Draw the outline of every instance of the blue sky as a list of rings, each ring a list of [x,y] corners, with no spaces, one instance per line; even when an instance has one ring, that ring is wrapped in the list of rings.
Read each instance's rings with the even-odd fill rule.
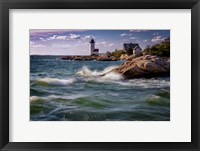
[[[116,49],[123,49],[123,43],[138,43],[143,50],[147,45],[153,45],[162,41],[166,38],[170,36],[170,30],[78,30],[46,29],[30,29],[30,54],[33,55],[90,55],[90,44],[89,42],[92,37],[95,41],[95,47],[99,49],[100,53],[104,53],[107,51],[113,52]]]

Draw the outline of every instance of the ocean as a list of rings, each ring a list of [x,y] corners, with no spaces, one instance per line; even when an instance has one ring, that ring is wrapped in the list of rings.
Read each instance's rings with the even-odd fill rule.
[[[33,121],[170,121],[170,78],[168,77],[145,79],[136,79],[126,80],[120,75],[116,73],[111,73],[101,76],[124,62],[125,61],[77,61],[63,60],[58,56],[30,56],[30,120]]]

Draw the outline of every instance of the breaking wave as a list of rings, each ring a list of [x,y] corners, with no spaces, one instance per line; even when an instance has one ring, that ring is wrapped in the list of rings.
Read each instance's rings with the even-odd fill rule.
[[[30,97],[30,102],[33,102],[43,100],[43,97],[33,96]]]
[[[106,74],[101,78],[108,80],[119,80],[123,79],[123,76],[120,74],[115,72],[111,72]]]
[[[103,70],[101,71],[93,70],[93,71],[88,68],[87,66],[83,66],[82,69],[79,70],[76,74],[87,77],[94,76],[100,76],[107,73],[113,69],[117,67],[118,66],[111,66],[107,67]]]
[[[41,78],[43,79],[39,79],[35,82],[38,84],[43,85],[67,85],[71,84],[75,82],[75,79],[65,79],[67,80],[63,79],[51,78]]]
[[[131,87],[147,88],[159,88],[168,87],[170,86],[170,82],[169,78],[165,78],[161,79],[157,78],[158,79],[134,79],[122,81],[116,81],[115,83],[119,84],[119,85]]]
[[[107,67],[103,70],[101,71],[94,70],[90,70],[87,66],[83,66],[81,70],[79,70],[76,74],[86,77],[94,77],[99,76],[97,77],[102,76],[99,78],[107,80],[118,80],[123,79],[123,76],[119,74],[114,72],[109,72],[118,66],[111,66]]]

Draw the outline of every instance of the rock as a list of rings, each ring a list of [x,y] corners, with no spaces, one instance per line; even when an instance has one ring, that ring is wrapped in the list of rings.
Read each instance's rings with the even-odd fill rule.
[[[145,55],[143,58],[143,60],[149,60],[150,59],[150,55]]]
[[[84,60],[89,61],[93,60],[104,61],[117,61],[118,59],[116,57],[112,56],[111,57],[106,55],[102,55],[100,56],[96,55],[92,55],[90,56],[65,56],[60,58],[63,60]]]
[[[156,64],[160,65],[161,66],[165,65],[164,64],[163,60],[159,58],[155,60]]]
[[[130,61],[140,56],[138,55],[132,55],[122,54],[119,59],[122,60],[129,60]]]
[[[135,55],[132,55],[128,56],[127,60],[131,60],[130,61],[136,58],[136,56]]]
[[[128,56],[129,57],[127,54],[123,54],[120,56],[120,60],[128,60]]]
[[[63,60],[72,60],[72,57],[70,56],[65,56],[60,58]]]
[[[116,72],[121,74],[125,77],[124,78],[130,79],[135,78],[148,78],[164,76],[169,76],[170,74],[170,62],[169,58],[164,58],[156,56],[146,55],[145,55],[126,62],[122,64],[118,67],[112,70],[111,72]]]

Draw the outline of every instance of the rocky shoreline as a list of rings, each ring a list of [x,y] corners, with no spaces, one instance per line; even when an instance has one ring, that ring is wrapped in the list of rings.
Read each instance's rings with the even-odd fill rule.
[[[170,58],[168,57],[160,57],[152,55],[144,55],[139,57],[127,56],[120,57],[120,59],[117,58],[112,56],[111,57],[104,55],[106,56],[66,56],[61,58],[61,59],[66,60],[84,60],[88,61],[92,60],[103,61],[112,61],[123,60],[127,60],[127,61],[115,68],[107,73],[113,72],[121,74],[125,79],[142,78],[164,77],[169,77],[170,75]],[[105,74],[104,75],[101,76],[104,76]]]
[[[101,55],[103,56],[92,55],[90,56],[65,56],[60,58],[63,60],[79,60],[90,61],[94,60],[101,61],[118,61],[119,59],[113,56]]]
[[[144,78],[163,77],[169,77],[170,75],[170,58],[168,57],[161,57],[150,55],[146,55],[144,56],[138,57],[130,61],[127,61],[122,64],[116,68],[110,71],[111,72],[115,72],[121,74],[126,79],[140,78]]]

